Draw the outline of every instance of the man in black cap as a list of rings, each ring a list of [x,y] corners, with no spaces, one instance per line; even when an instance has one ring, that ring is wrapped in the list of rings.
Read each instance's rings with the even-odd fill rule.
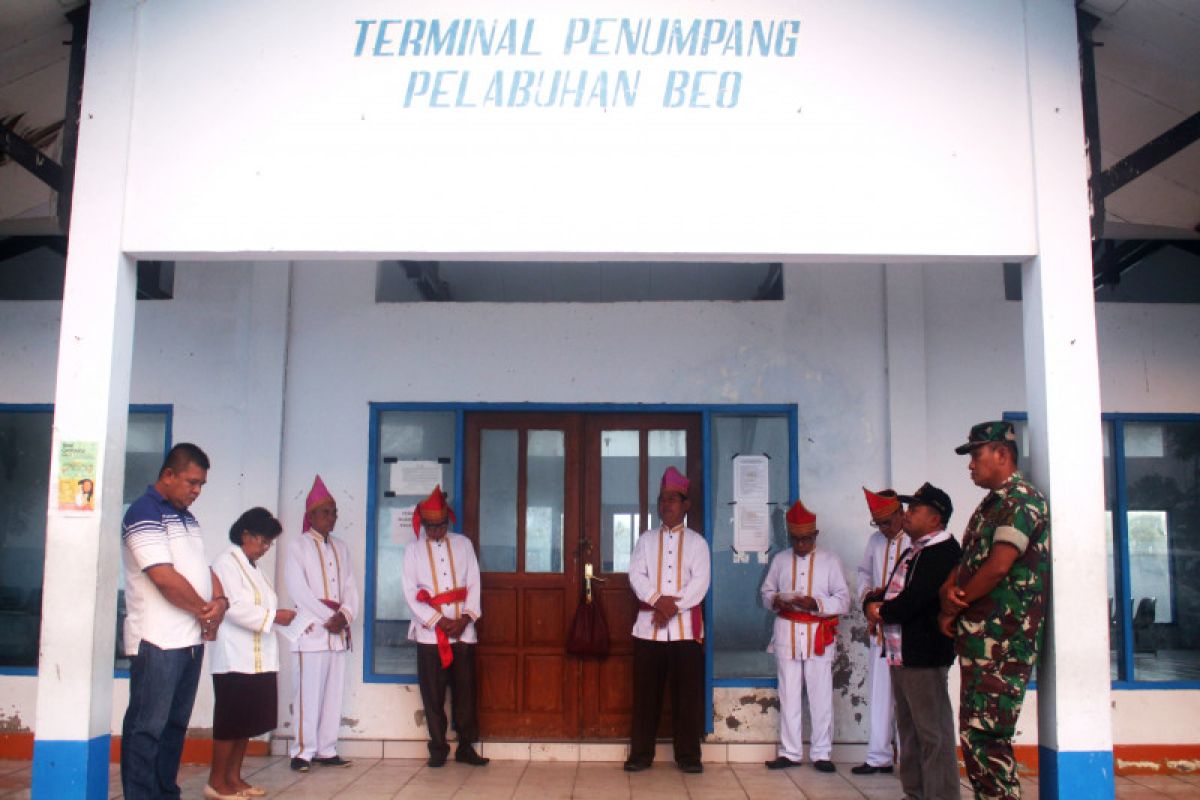
[[[958,454],[970,454],[969,470],[973,483],[989,491],[970,519],[964,536],[962,561],[942,587],[939,626],[945,633],[954,635],[961,674],[959,726],[964,765],[978,798],[1020,799],[1021,792],[1011,743],[1026,689],[1042,643],[1050,563],[1050,523],[1047,499],[1018,471],[1016,437],[1010,421],[988,421],[972,427],[967,443],[955,449]]]
[[[884,590],[868,595],[863,608],[869,621],[883,625],[885,655],[889,666],[901,754],[898,772],[906,797],[933,800],[959,800],[959,790],[953,714],[947,687],[948,670],[954,659],[954,642],[938,629],[939,588],[959,563],[962,548],[945,529],[953,510],[948,494],[926,482],[912,495],[898,498],[907,505],[902,525],[912,544],[901,556]]]

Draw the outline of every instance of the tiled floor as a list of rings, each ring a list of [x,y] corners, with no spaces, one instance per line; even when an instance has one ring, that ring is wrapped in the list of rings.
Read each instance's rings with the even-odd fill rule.
[[[659,764],[647,772],[627,775],[616,762],[495,761],[480,769],[450,763],[443,769],[428,769],[421,760],[393,759],[359,759],[349,768],[316,768],[306,776],[290,771],[286,757],[247,758],[246,778],[269,791],[269,797],[296,800],[358,800],[468,798],[529,798],[533,800],[554,800],[558,798],[622,798],[722,800],[741,798],[819,798],[823,800],[898,800],[901,796],[898,780],[890,776],[852,776],[846,763],[833,775],[818,774],[809,766],[773,773],[757,764],[707,764],[704,775],[684,775],[669,764]],[[1116,797],[1123,799],[1200,798],[1200,776],[1166,777],[1117,778]],[[30,797],[30,762],[0,761],[0,799]],[[184,798],[201,798],[207,775],[206,767],[184,766],[180,778]],[[110,797],[121,798],[118,772],[115,764],[110,771]],[[1025,797],[1037,799],[1036,781],[1025,783]],[[964,786],[961,797],[973,796]]]

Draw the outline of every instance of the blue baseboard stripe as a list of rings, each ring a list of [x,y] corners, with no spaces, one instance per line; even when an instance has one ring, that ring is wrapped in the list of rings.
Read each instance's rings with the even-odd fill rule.
[[[35,739],[32,770],[32,797],[36,800],[85,800],[104,800],[108,795],[110,736],[106,734],[89,740],[67,741],[43,740]]]
[[[1060,751],[1040,745],[1038,749],[1039,797],[1043,800],[1081,800],[1085,798],[1113,798],[1115,793],[1114,764],[1112,751]]]

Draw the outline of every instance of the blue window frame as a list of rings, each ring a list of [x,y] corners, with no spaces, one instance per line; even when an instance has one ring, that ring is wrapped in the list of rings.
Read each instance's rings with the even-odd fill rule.
[[[54,407],[49,404],[0,404],[0,506],[6,510],[0,521],[0,544],[5,554],[0,563],[0,675],[36,675],[45,548],[46,505],[49,489],[52,423]],[[171,440],[172,407],[168,405],[131,405],[125,457],[124,505],[128,506],[154,480]],[[119,652],[124,611],[123,590],[119,590],[116,647]],[[113,652],[117,676],[127,675],[127,660],[118,652]]]
[[[1200,689],[1200,591],[1190,579],[1200,568],[1200,415],[1106,413],[1102,415],[1108,562],[1110,665],[1113,689]],[[1011,413],[1004,416],[1017,423],[1025,455],[1025,413]]]
[[[439,460],[456,515],[461,513],[458,487],[463,486],[464,416],[471,412],[694,413],[701,415],[704,472],[706,536],[720,563],[731,562],[729,521],[717,519],[717,490],[728,480],[727,471],[716,466],[739,452],[767,452],[771,457],[772,504],[785,511],[787,502],[797,495],[798,469],[797,444],[797,409],[792,405],[522,404],[406,403],[370,403],[366,570],[366,600],[364,682],[416,684],[414,657],[405,653],[407,625],[402,601],[396,602],[400,547],[391,540],[402,506],[410,507],[420,498],[396,497],[383,484],[390,463],[398,459]],[[776,685],[773,666],[768,673],[755,659],[764,652],[767,640],[719,642],[716,635],[706,642],[706,672],[708,712],[706,716],[711,731],[711,687],[716,686],[748,687]],[[747,565],[746,574],[735,579],[715,576],[704,606],[707,619],[728,613],[769,618],[756,601],[763,565]],[[742,675],[737,665],[746,663],[753,665]],[[754,583],[749,597],[741,583]],[[769,639],[769,625],[760,625]]]

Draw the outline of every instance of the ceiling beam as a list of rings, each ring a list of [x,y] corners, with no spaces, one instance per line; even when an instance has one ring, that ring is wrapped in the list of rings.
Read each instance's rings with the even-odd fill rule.
[[[1200,139],[1200,112],[1197,112],[1105,170],[1101,177],[1101,191],[1104,196],[1110,195],[1125,185]]]

